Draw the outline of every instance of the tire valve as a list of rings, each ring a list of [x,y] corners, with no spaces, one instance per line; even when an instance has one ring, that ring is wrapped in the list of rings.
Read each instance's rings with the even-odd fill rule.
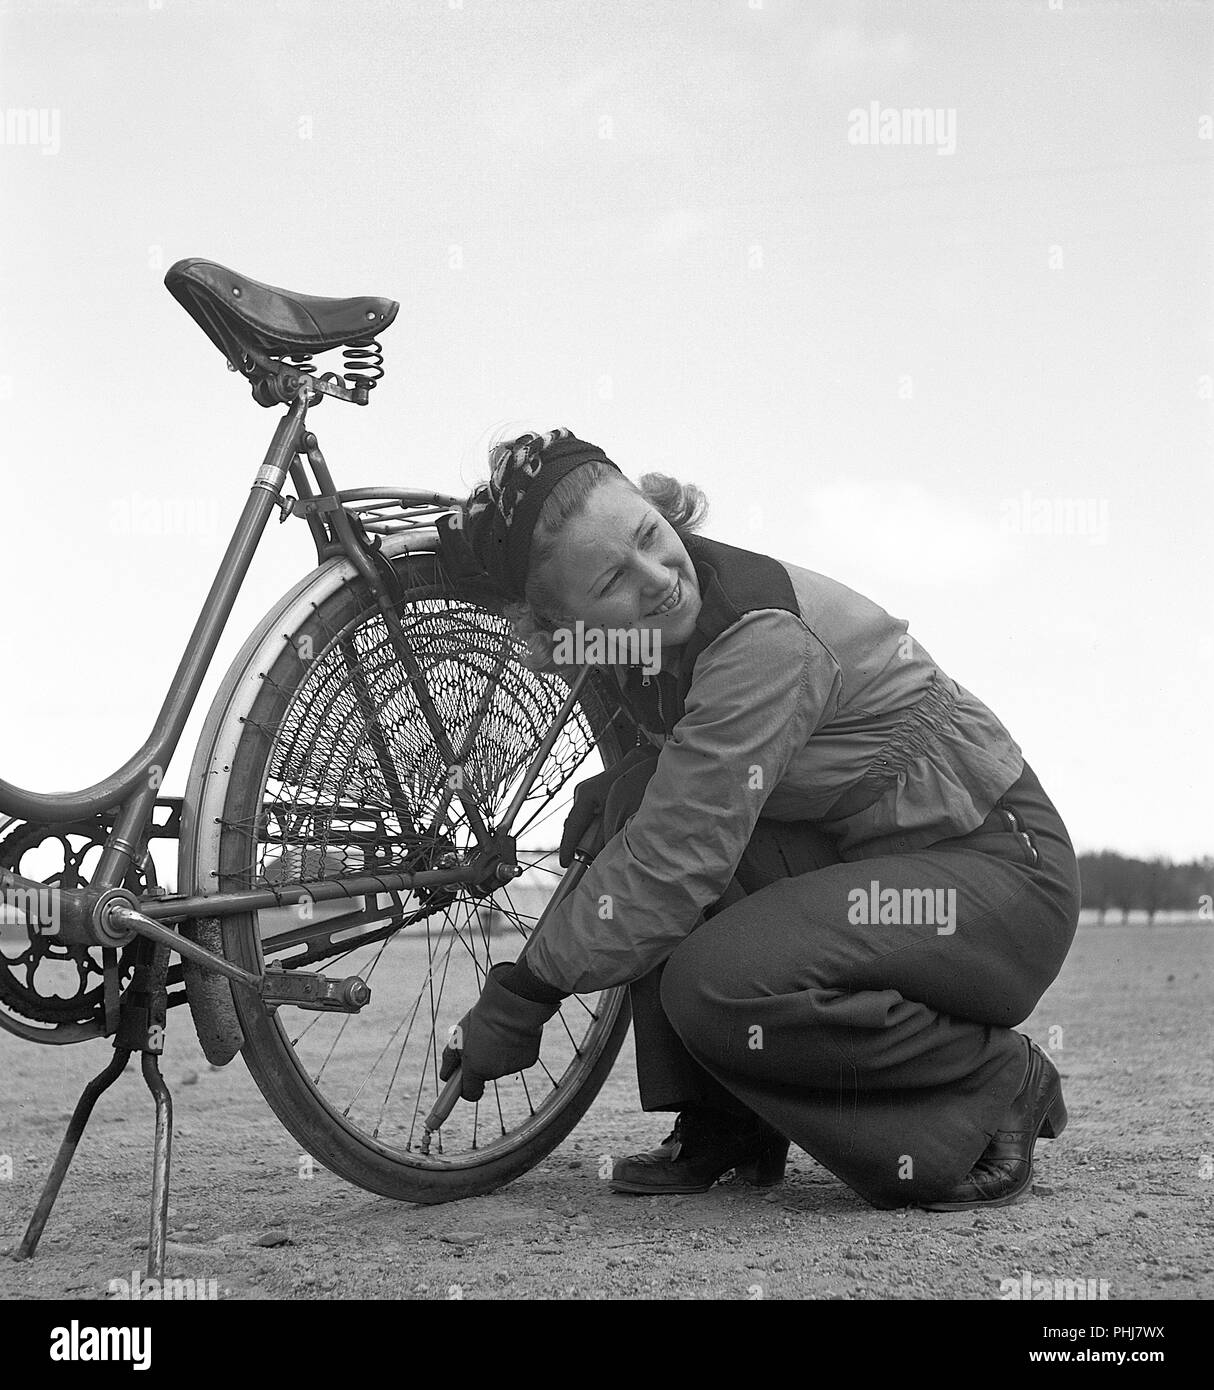
[[[452,1111],[460,1095],[462,1068],[457,1068],[444,1087],[433,1107],[423,1122],[423,1133],[420,1144],[420,1151],[423,1156],[429,1155],[433,1134],[439,1130]]]

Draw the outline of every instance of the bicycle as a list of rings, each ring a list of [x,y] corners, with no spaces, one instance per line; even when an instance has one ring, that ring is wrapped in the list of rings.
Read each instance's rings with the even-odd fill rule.
[[[536,841],[548,835],[575,774],[593,758],[609,769],[637,742],[636,728],[605,671],[587,666],[573,678],[529,671],[500,599],[460,552],[460,497],[391,486],[338,490],[306,415],[329,399],[365,406],[384,371],[381,342],[400,305],[382,298],[324,299],[274,288],[199,258],[171,266],[164,282],[266,408],[285,407],[156,720],[145,744],[112,775],[81,791],[48,796],[0,781],[0,897],[11,925],[0,933],[0,1026],[28,1042],[59,1045],[113,1036],[116,1057],[83,1091],[17,1258],[32,1256],[95,1102],[137,1051],[156,1106],[149,1275],[163,1270],[171,1145],[171,1098],[158,1069],[170,1009],[187,1004],[206,1058],[222,1067],[240,1053],[267,1102],[310,1157],[357,1186],[392,1198],[431,1204],[489,1192],[532,1168],[572,1131],[605,1080],[631,1020],[623,988],[568,999],[546,1030],[539,1067],[492,1084],[479,1104],[460,1106],[437,1074],[446,1031],[474,1002],[490,964],[514,958],[544,918],[514,901],[524,872],[539,880],[545,911],[573,887],[598,848],[598,825],[584,837],[568,875]],[[159,791],[269,516],[305,521],[317,548],[317,566],[284,595],[249,636],[212,701],[181,799]],[[178,841],[177,891],[159,886],[149,846],[153,839]],[[341,371],[320,371],[315,357],[341,351]],[[338,979],[315,971],[322,962],[350,972]]]

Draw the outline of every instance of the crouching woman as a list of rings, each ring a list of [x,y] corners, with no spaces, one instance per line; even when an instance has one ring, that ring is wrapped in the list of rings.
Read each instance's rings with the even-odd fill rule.
[[[652,628],[662,669],[612,668],[642,737],[623,765],[581,785],[565,831],[562,859],[593,816],[603,814],[606,844],[520,962],[496,966],[443,1062],[444,1079],[462,1064],[464,1097],[536,1062],[542,1028],[567,994],[630,985],[642,1109],[676,1113],[673,1131],[658,1147],[615,1162],[614,1189],[646,1195],[703,1191],[730,1170],[761,1184],[780,1180],[791,1140],[874,1205],[950,1210],[1012,1203],[1030,1186],[1035,1140],[1058,1136],[1067,1120],[1059,1076],[1047,1055],[1016,1030],[1060,970],[1077,927],[1080,878],[1064,823],[1008,732],[987,706],[945,674],[899,620],[841,583],[792,563],[711,540],[695,532],[703,496],[657,474],[633,483],[597,448],[559,429],[496,447],[490,480],[467,501],[464,534],[486,573],[533,616],[536,631]]]

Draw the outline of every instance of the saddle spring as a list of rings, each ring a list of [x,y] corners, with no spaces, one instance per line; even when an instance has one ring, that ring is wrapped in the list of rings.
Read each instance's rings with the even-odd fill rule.
[[[353,390],[360,387],[370,392],[384,375],[382,347],[376,339],[363,339],[353,341],[342,348],[343,370],[341,374],[347,387]],[[285,360],[302,375],[314,376],[318,371],[311,352],[298,352],[285,355]],[[337,373],[325,372],[323,380],[337,380]]]
[[[343,374],[346,385],[352,389],[360,386],[369,391],[375,387],[384,374],[382,350],[381,344],[372,337],[350,343],[342,349],[344,368]]]

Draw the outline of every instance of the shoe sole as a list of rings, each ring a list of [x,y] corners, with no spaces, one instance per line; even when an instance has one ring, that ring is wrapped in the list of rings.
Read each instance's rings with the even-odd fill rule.
[[[1039,1139],[1057,1139],[1065,1130],[1069,1117],[1060,1087],[1057,1094],[1043,1116],[1029,1151],[1028,1171],[1024,1180],[1011,1192],[999,1198],[973,1200],[962,1202],[935,1202],[918,1204],[922,1210],[947,1212],[1005,1207],[1016,1203],[1026,1194],[1032,1183],[1034,1175],[1033,1161],[1035,1144]]]
[[[783,1181],[783,1173],[777,1176],[760,1175],[755,1170],[755,1165],[748,1164],[732,1170],[726,1170],[718,1177],[704,1184],[647,1186],[642,1184],[614,1178],[609,1181],[609,1190],[623,1194],[652,1196],[671,1195],[691,1195],[706,1192],[733,1171],[742,1184],[759,1188],[768,1188],[776,1186]]]
[[[648,1187],[638,1184],[612,1180],[609,1184],[610,1191],[622,1194],[644,1196],[683,1195],[699,1194],[709,1190],[716,1182],[699,1185]]]

